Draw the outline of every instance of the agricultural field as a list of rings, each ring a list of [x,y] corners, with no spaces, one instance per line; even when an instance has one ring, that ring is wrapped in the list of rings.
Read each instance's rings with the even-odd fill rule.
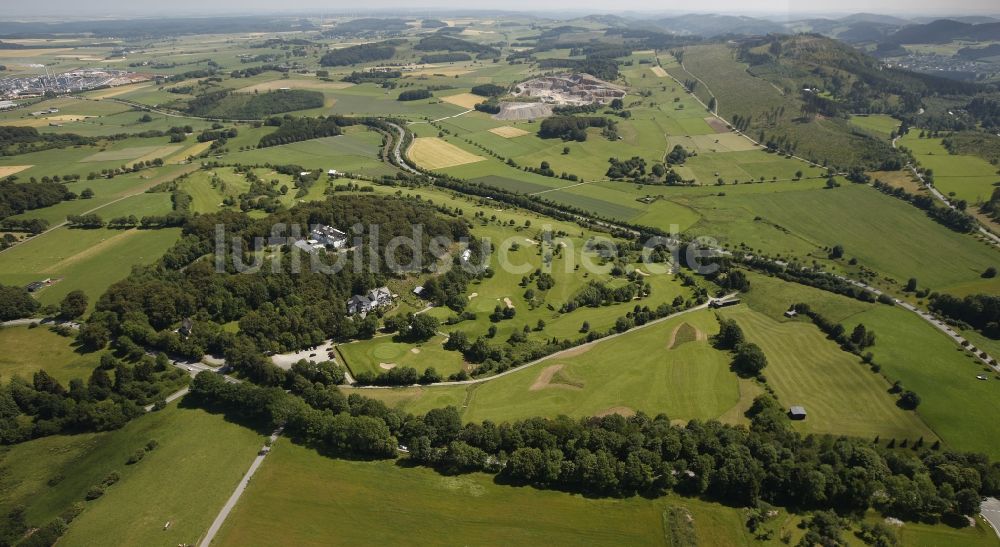
[[[911,150],[920,166],[933,171],[934,186],[946,195],[966,201],[971,205],[981,203],[989,199],[1000,180],[996,167],[978,156],[964,155],[951,155],[937,138],[920,138],[918,129],[912,130],[899,140],[900,144]]]
[[[924,438],[928,441],[934,440],[934,435],[915,413],[898,408],[892,395],[888,393],[891,384],[873,372],[856,357],[843,351],[807,320],[781,323],[749,308],[726,309],[722,315],[737,322],[743,330],[748,340],[759,345],[768,357],[767,381],[774,389],[779,400],[789,406],[804,405],[809,413],[807,420],[795,423],[796,428],[806,433],[842,434],[866,438]]]
[[[128,275],[133,265],[153,263],[180,237],[180,228],[169,228],[150,230],[74,229],[62,227],[46,233],[5,251],[0,257],[0,283],[22,286],[37,280],[50,279],[55,283],[37,292],[41,304],[57,304],[65,295],[74,290],[82,290],[88,295],[91,307],[110,285]],[[128,214],[127,208],[121,213]]]
[[[997,457],[997,447],[988,440],[998,433],[996,421],[988,418],[997,412],[997,394],[1000,382],[976,380],[976,375],[983,373],[981,364],[951,341],[948,337],[912,313],[899,307],[865,303],[808,287],[787,284],[775,279],[754,275],[751,279],[751,290],[746,296],[749,307],[777,322],[788,321],[781,315],[793,303],[806,303],[829,319],[843,324],[849,333],[860,322],[876,333],[876,344],[869,349],[889,384],[899,379],[904,388],[914,391],[923,399],[915,414],[946,445],[955,449],[982,452]],[[867,375],[869,387],[887,383],[855,361],[848,360],[843,366],[854,368],[849,373]],[[846,392],[836,388],[841,395],[837,409],[853,409],[858,400],[854,391]],[[784,354],[767,353],[769,360],[784,358]],[[912,441],[919,429],[914,429],[907,437]],[[833,342],[821,340],[838,352]],[[770,378],[775,372],[768,369],[765,374]]]

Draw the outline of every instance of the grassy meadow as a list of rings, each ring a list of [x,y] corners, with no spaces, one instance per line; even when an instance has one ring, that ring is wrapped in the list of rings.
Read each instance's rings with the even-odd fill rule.
[[[138,418],[116,432],[58,435],[0,448],[0,509],[6,511],[18,504],[26,505],[28,521],[33,524],[45,524],[74,502],[82,501],[89,486],[99,483],[113,470],[122,477],[102,497],[86,503],[86,508],[60,540],[64,545],[92,545],[102,543],[167,546],[195,542],[204,532],[245,471],[263,441],[261,435],[249,428],[227,422],[223,417],[198,409],[182,408],[173,403],[164,410]],[[125,465],[129,455],[155,439],[159,445],[137,464]],[[192,503],[192,492],[197,492],[197,503]]]
[[[1000,180],[996,166],[977,156],[967,155],[951,155],[938,138],[920,138],[918,130],[912,129],[900,140],[900,144],[911,150],[920,166],[933,171],[934,186],[944,194],[967,201],[971,205],[983,202],[989,199]]]
[[[99,354],[93,353],[86,354],[78,351],[73,338],[57,334],[46,327],[42,326],[37,328],[19,327],[8,327],[0,328],[0,346],[5,350],[0,356],[0,379],[5,382],[15,375],[30,381],[34,372],[42,369],[66,387],[71,379],[87,379],[99,361]]]

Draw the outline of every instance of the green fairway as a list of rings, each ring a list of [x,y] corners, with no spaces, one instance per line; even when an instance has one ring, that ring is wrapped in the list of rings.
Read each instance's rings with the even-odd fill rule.
[[[750,341],[760,346],[769,360],[764,375],[784,406],[800,405],[807,407],[808,419],[794,424],[799,431],[871,438],[878,436],[888,438],[933,438],[933,434],[914,412],[902,410],[895,405],[896,398],[888,393],[890,384],[855,357],[843,351],[807,319],[782,323],[742,306],[725,309],[723,316],[736,320]]]
[[[0,345],[4,350],[0,355],[0,379],[5,382],[16,375],[30,381],[34,372],[44,370],[66,387],[71,379],[87,379],[98,363],[99,353],[84,354],[76,350],[73,338],[59,335],[43,326],[38,328],[16,327],[0,328]]]
[[[444,336],[437,336],[424,343],[416,344],[392,341],[392,336],[381,336],[367,340],[363,340],[338,346],[338,350],[344,358],[352,373],[356,375],[364,370],[377,375],[397,366],[402,367],[407,366],[415,368],[421,375],[427,367],[432,367],[444,377],[467,368],[460,353],[443,349]]]
[[[591,416],[610,412],[629,413],[641,410],[651,415],[662,413],[679,420],[718,418],[739,403],[740,391],[736,376],[729,372],[729,355],[711,348],[706,339],[718,330],[713,313],[706,311],[698,311],[609,340],[578,348],[506,376],[475,385],[362,391],[365,395],[383,399],[408,411],[417,413],[448,404],[459,406],[465,421],[524,419],[533,416]],[[679,345],[672,344],[674,332],[686,324],[698,332],[698,340]]]

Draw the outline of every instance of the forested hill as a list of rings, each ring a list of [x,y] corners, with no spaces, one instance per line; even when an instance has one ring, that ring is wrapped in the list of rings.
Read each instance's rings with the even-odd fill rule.
[[[814,34],[803,34],[794,36],[772,36],[744,41],[739,48],[738,57],[749,65],[751,72],[762,76],[789,92],[801,90],[805,87],[822,90],[831,96],[832,102],[827,108],[855,112],[884,112],[899,113],[918,110],[922,97],[943,94],[974,94],[983,88],[979,85],[902,70],[885,68],[880,61],[842,42]]]

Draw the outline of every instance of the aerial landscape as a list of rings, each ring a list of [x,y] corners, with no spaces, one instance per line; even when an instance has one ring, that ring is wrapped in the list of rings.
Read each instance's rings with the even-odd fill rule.
[[[769,0],[684,7],[647,2],[459,3],[345,5],[307,0],[197,3],[185,0],[153,8],[120,0],[46,0],[15,5],[0,18],[0,546],[603,545],[1000,546],[1000,6],[985,0],[934,3],[823,1],[800,9]]]

